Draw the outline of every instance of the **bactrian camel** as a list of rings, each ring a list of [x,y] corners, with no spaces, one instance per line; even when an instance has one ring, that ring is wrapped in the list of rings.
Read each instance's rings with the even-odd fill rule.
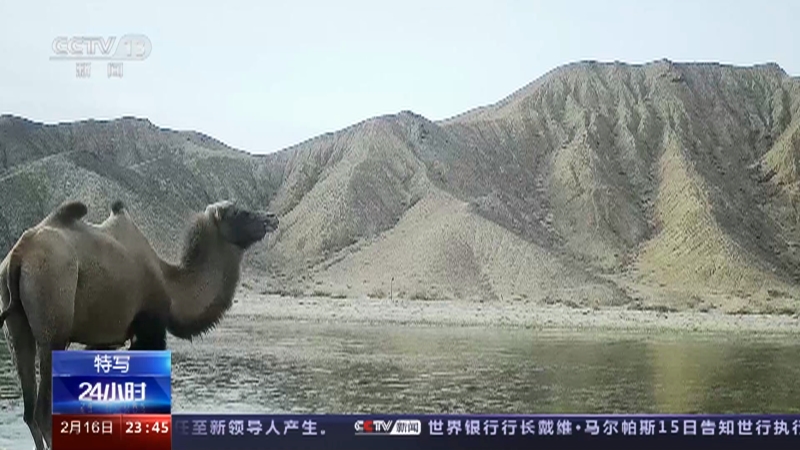
[[[18,374],[23,395],[24,417],[38,450],[51,447],[51,351],[66,349],[70,343],[78,343],[94,349],[123,347],[129,339],[133,350],[160,350],[166,348],[166,331],[179,338],[188,339],[203,334],[215,326],[230,307],[239,280],[241,262],[246,249],[278,227],[278,218],[273,214],[245,210],[228,201],[212,204],[195,216],[187,233],[184,251],[178,265],[161,260],[120,201],[113,202],[110,216],[99,225],[82,220],[88,211],[84,203],[75,201],[63,203],[37,225],[25,231],[0,265],[0,289],[3,310],[0,319]],[[38,356],[40,379],[37,390],[34,366]]]

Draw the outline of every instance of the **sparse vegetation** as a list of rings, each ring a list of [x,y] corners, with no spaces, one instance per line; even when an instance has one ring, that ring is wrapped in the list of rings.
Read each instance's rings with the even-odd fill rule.
[[[770,298],[781,298],[788,297],[790,296],[786,293],[776,289],[768,289],[767,292]]]
[[[629,310],[630,309],[642,311],[652,311],[660,313],[669,313],[678,312],[678,309],[674,307],[669,305],[659,304],[647,304],[640,302],[633,302],[628,305]]]
[[[301,288],[297,287],[289,288],[279,287],[281,288],[273,288],[261,290],[260,293],[263,295],[276,295],[284,297],[288,297],[299,298],[305,296],[305,292]]]
[[[743,306],[731,312],[731,314],[736,315],[748,315],[757,314],[757,312],[752,308],[748,306]]]
[[[410,297],[411,300],[433,300],[436,298],[425,290],[416,290]]]
[[[379,299],[388,298],[387,294],[384,290],[377,288],[373,290],[368,294],[368,297],[373,298]]]

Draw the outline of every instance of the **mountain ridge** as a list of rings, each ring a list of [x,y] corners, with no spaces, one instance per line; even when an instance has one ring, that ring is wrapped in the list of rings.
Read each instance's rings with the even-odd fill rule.
[[[627,305],[632,308],[684,309],[792,313],[800,311],[800,275],[798,194],[800,190],[800,81],[774,63],[739,66],[709,62],[685,63],[663,60],[640,64],[581,61],[557,67],[497,102],[434,122],[409,110],[373,117],[266,155],[252,155],[201,133],[158,128],[146,119],[131,118],[49,125],[1,116],[0,232],[5,248],[46,209],[68,197],[86,197],[95,220],[105,214],[112,196],[122,196],[160,251],[175,256],[182,219],[214,199],[231,197],[251,207],[271,208],[282,216],[282,227],[247,257],[250,282],[261,292],[307,295],[442,298],[508,299],[585,306]],[[96,185],[90,189],[77,185],[75,174]]]

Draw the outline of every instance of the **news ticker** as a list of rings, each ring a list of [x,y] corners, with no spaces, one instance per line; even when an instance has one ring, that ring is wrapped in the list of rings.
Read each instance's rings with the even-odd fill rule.
[[[53,450],[135,449],[179,450],[333,448],[365,449],[448,448],[524,448],[552,444],[612,442],[616,445],[631,443],[707,444],[744,442],[747,446],[765,444],[773,448],[783,443],[800,448],[800,415],[503,415],[405,415],[245,414],[171,414],[171,357],[169,352],[109,352],[68,351],[53,353]]]
[[[198,414],[138,415],[71,415],[54,418],[54,432],[75,431],[54,442],[54,450],[134,449],[213,450],[233,449],[246,450],[316,448],[380,449],[459,449],[484,448],[527,449],[544,446],[602,443],[646,445],[650,443],[706,447],[716,442],[726,445],[744,443],[749,447],[764,445],[769,449],[787,445],[800,449],[800,415],[456,415],[354,415]]]

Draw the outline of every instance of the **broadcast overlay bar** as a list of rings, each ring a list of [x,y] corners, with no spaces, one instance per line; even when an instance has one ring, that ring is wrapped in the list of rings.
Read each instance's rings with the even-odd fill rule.
[[[367,415],[276,414],[171,414],[171,352],[129,352],[66,351],[53,353],[53,450],[132,450],[136,449],[175,450],[261,450],[330,448],[363,449],[524,449],[605,442],[616,446],[660,444],[704,447],[716,442],[726,445],[782,447],[800,448],[800,415],[514,415],[510,414],[474,415],[373,414]]]
[[[542,445],[634,442],[643,445],[650,443],[692,443],[701,444],[745,442],[751,445],[767,445],[774,449],[774,444],[788,442],[800,449],[800,415],[553,415],[274,415],[174,414],[173,450],[209,450],[232,449],[245,450],[314,448],[379,449],[530,449]]]

